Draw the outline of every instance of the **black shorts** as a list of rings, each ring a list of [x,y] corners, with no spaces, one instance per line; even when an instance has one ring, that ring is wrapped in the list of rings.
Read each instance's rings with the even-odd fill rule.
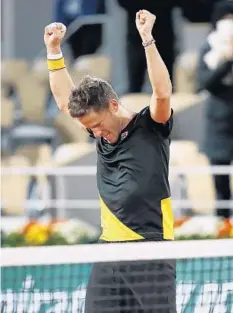
[[[176,313],[176,274],[174,261],[160,261],[141,261],[105,263],[100,263],[93,265],[92,272],[88,284],[85,305],[85,313]]]

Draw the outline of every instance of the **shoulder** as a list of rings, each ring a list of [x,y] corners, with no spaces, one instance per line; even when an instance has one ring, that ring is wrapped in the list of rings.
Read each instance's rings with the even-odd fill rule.
[[[171,108],[171,114],[169,120],[165,123],[159,123],[154,121],[151,117],[149,107],[148,105],[147,107],[143,108],[137,115],[136,125],[140,125],[144,127],[152,134],[156,134],[161,136],[164,138],[170,137],[169,136],[172,130],[173,124],[173,111]]]

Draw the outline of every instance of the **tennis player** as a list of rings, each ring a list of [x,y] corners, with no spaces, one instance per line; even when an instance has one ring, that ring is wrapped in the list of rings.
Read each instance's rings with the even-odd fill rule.
[[[56,23],[48,25],[45,29],[44,39],[47,50],[47,54],[50,84],[53,95],[59,108],[81,123],[96,140],[97,158],[97,184],[100,197],[102,234],[100,238],[100,242],[156,241],[173,240],[173,219],[168,178],[170,134],[173,122],[172,111],[170,101],[172,86],[167,69],[157,49],[155,41],[152,35],[152,29],[155,23],[156,17],[145,9],[136,13],[136,26],[141,37],[147,63],[149,76],[153,92],[149,106],[136,113],[126,108],[121,104],[117,95],[109,83],[101,79],[88,76],[84,77],[78,86],[75,86],[66,68],[60,45],[66,30],[64,24]],[[94,265],[87,289],[85,313],[127,313],[176,313],[175,267],[172,261],[142,261],[136,260],[131,262],[100,264]]]

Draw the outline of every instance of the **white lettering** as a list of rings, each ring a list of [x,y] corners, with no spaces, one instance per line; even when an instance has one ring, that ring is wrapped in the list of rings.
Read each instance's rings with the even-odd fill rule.
[[[26,277],[22,284],[22,288],[26,290],[32,289],[34,287],[35,281],[31,275],[30,275],[26,276]]]
[[[13,295],[12,290],[7,290],[6,292],[2,293],[1,298],[1,306],[4,313],[10,313],[14,312],[14,293]]]
[[[216,283],[205,283],[201,289],[200,294],[196,303],[194,313],[204,313],[211,312],[213,305],[216,301],[218,294],[218,284]]]
[[[195,287],[195,284],[191,282],[189,283],[178,283],[176,289],[176,297],[177,309],[177,313],[182,313],[187,304],[191,297],[193,291]]]
[[[21,289],[19,293],[14,293],[12,289],[7,289],[5,292],[1,293],[1,313],[11,313],[15,312],[20,313],[39,313],[41,309],[41,305],[45,303],[49,305],[46,313],[63,312],[72,313],[70,312],[84,313],[86,292],[86,285],[82,284],[76,290],[71,293],[64,291],[57,291],[51,292],[47,290],[41,293],[38,289],[34,289],[34,280],[27,279],[23,284],[24,289]],[[194,282],[184,282],[180,281],[177,285],[177,313],[184,313],[189,307],[191,304],[193,313],[233,313],[233,305],[232,301],[233,295],[233,282],[226,282],[222,284],[212,283],[207,283],[201,286],[196,286]]]
[[[85,304],[86,290],[86,285],[82,284],[83,285],[80,285],[78,289],[72,293],[72,301],[71,308],[70,312],[73,312],[84,313]]]
[[[33,287],[35,282],[31,275],[28,275],[22,283],[22,291],[18,294],[17,307],[17,313],[23,313],[27,311],[27,308],[29,304],[31,301],[30,296],[31,298],[31,291]]]
[[[64,292],[57,291],[53,293],[53,300],[59,301],[53,307],[53,308],[47,310],[46,313],[61,312],[66,312],[68,308],[68,294],[65,292]]]
[[[227,298],[230,296],[231,292],[233,297],[233,282],[225,282],[227,283],[223,283],[220,287],[220,291],[218,294],[218,296],[215,304],[214,307],[213,313],[226,313],[230,312],[233,313],[233,303],[228,304],[231,305],[231,311],[226,311],[230,309],[228,308],[227,307]]]

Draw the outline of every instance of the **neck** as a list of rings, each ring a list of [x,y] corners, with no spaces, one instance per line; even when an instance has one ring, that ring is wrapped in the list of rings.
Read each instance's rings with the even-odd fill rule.
[[[135,115],[136,113],[129,110],[125,108],[122,108],[122,109],[119,116],[120,120],[120,130],[122,131],[129,123]]]

